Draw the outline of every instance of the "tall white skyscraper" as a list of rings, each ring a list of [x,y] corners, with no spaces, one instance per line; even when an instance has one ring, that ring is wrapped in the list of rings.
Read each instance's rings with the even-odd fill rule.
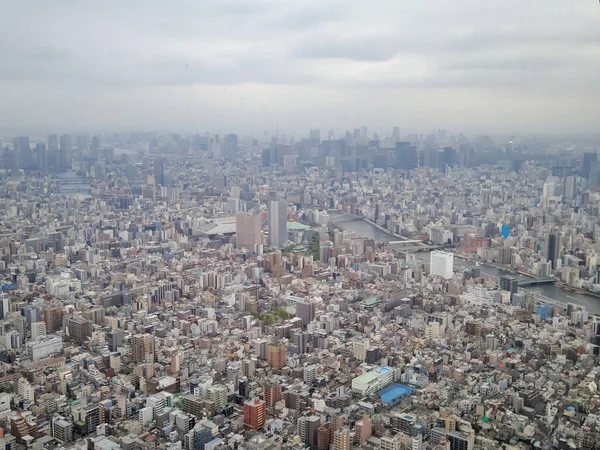
[[[453,277],[453,264],[454,256],[452,253],[437,251],[432,251],[430,258],[430,274],[433,276],[440,276],[446,279],[449,279]]]
[[[268,208],[268,223],[269,245],[273,247],[280,247],[287,242],[287,203],[284,201],[269,201]]]

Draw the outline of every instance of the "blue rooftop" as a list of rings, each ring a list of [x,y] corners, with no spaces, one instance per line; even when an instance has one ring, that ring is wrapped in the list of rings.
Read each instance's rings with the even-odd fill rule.
[[[390,406],[395,405],[404,399],[408,397],[414,393],[414,389],[408,386],[400,384],[394,384],[379,393],[381,401],[386,404]]]

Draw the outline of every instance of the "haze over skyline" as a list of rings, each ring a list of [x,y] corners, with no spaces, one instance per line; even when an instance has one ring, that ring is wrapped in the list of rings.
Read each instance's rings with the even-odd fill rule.
[[[468,132],[593,132],[600,113],[600,5],[595,1],[534,0],[529,2],[478,0],[412,2],[387,0],[375,2],[214,0],[165,2],[156,0],[90,3],[72,1],[48,2],[37,0],[28,2],[4,2],[0,44],[4,51],[0,82],[1,132],[16,132],[73,129],[162,129],[258,132],[278,125],[283,132],[294,133],[313,127],[338,130],[365,124],[374,129],[399,125],[403,132],[446,128]]]

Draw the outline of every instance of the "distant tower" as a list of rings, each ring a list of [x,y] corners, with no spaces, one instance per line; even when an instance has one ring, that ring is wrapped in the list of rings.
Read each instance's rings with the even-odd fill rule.
[[[60,136],[60,145],[58,153],[57,163],[57,167],[63,169],[72,169],[72,143],[71,136],[67,134]]]
[[[557,266],[557,262],[560,257],[560,255],[562,248],[562,240],[559,232],[551,231],[546,238],[545,259],[551,262],[552,267],[554,270]]]
[[[269,245],[273,247],[280,247],[287,242],[287,203],[284,201],[269,201],[268,208],[268,221]]]
[[[162,186],[166,185],[165,184],[164,163],[164,161],[162,158],[158,158],[154,160],[154,169],[155,185]]]

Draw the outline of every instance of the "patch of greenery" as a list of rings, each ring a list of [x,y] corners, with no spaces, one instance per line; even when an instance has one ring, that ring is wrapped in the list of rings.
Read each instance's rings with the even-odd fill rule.
[[[317,261],[320,259],[320,237],[319,233],[314,232],[316,233],[313,233],[312,240],[309,246],[309,250],[308,251],[310,255],[312,255],[314,260]]]

